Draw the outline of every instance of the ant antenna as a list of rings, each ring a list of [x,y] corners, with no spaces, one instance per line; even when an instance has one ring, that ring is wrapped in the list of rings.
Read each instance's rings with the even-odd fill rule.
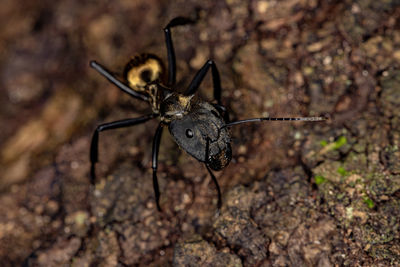
[[[244,123],[254,122],[269,121],[314,121],[312,122],[324,121],[328,119],[327,117],[282,117],[278,118],[272,117],[265,117],[261,118],[256,118],[241,120],[236,121],[228,123],[221,127],[221,129]]]

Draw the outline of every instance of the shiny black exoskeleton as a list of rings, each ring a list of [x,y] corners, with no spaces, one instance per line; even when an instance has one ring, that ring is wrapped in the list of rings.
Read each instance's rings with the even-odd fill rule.
[[[157,207],[161,211],[159,200],[160,195],[157,177],[158,153],[163,127],[168,127],[169,131],[178,145],[185,151],[199,161],[204,162],[218,191],[218,208],[221,208],[221,192],[217,181],[211,169],[217,171],[228,165],[231,160],[232,156],[228,127],[242,123],[269,120],[295,120],[318,121],[326,119],[319,117],[285,118],[259,118],[230,122],[228,114],[221,102],[221,86],[219,73],[215,63],[209,59],[197,73],[187,89],[182,94],[172,90],[176,80],[176,60],[170,30],[176,26],[194,23],[189,18],[177,17],[169,22],[164,29],[168,61],[168,79],[164,84],[165,67],[157,56],[149,54],[144,54],[134,57],[125,67],[124,76],[126,83],[120,81],[105,68],[93,60],[90,65],[121,90],[138,99],[149,102],[152,110],[151,114],[142,117],[117,121],[100,125],[96,129],[92,138],[90,153],[91,167],[91,182],[95,183],[95,164],[98,160],[98,140],[100,132],[107,130],[132,126],[142,123],[159,116],[160,122],[153,139],[152,156],[153,182]],[[196,92],[204,78],[210,68],[213,82],[215,103],[206,102],[196,97]]]

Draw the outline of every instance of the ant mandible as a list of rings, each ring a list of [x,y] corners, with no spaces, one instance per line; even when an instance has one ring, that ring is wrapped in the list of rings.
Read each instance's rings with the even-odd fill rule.
[[[273,118],[269,117],[257,118],[229,122],[228,112],[221,102],[221,84],[218,70],[213,60],[208,60],[196,74],[188,87],[182,94],[173,90],[176,80],[176,59],[171,34],[171,28],[182,25],[195,23],[190,19],[178,16],[170,21],[164,29],[165,39],[167,49],[168,67],[168,80],[165,85],[162,80],[164,69],[162,62],[157,56],[150,54],[143,54],[135,57],[129,61],[125,68],[124,75],[127,84],[123,83],[104,67],[95,61],[90,61],[90,66],[96,70],[122,91],[140,100],[147,101],[151,105],[152,113],[138,118],[133,118],[116,121],[99,125],[94,132],[91,143],[90,153],[91,169],[91,184],[95,183],[95,165],[98,160],[98,143],[99,133],[103,131],[137,125],[158,117],[160,122],[153,138],[152,155],[153,184],[157,209],[161,211],[159,202],[160,194],[157,176],[158,154],[163,127],[168,127],[170,133],[178,145],[182,149],[199,161],[204,163],[217,189],[218,195],[218,210],[222,205],[220,188],[212,170],[218,171],[227,166],[232,157],[232,153],[228,128],[242,123],[266,121],[324,121],[325,117]],[[210,68],[213,82],[213,94],[217,103],[211,103],[201,100],[194,95]]]

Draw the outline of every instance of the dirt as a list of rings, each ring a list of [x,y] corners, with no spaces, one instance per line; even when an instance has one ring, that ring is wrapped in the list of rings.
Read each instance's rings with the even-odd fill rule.
[[[320,1],[313,0],[259,1],[99,1],[95,2],[47,1],[31,3],[5,0],[0,11],[0,100],[1,144],[0,165],[0,261],[3,266],[54,266],[58,265],[93,266],[400,266],[400,24],[400,2],[396,0]],[[95,186],[90,184],[89,148],[95,125],[125,118],[133,118],[150,113],[149,105],[123,93],[89,67],[90,60],[96,60],[120,75],[130,57],[143,52],[155,53],[167,62],[163,28],[175,16],[185,16],[196,20],[196,24],[174,28],[172,32],[177,58],[177,83],[174,89],[184,91],[198,69],[210,58],[214,60],[221,74],[223,103],[229,111],[232,120],[264,116],[329,116],[327,122],[264,122],[231,127],[233,160],[224,170],[215,173],[221,187],[223,202],[221,210],[217,210],[217,191],[204,166],[179,149],[167,132],[161,139],[158,172],[163,212],[158,212],[154,200],[151,167],[151,144],[158,121],[153,120],[139,126],[101,133]],[[212,78],[206,78],[198,93],[205,99],[212,100]]]

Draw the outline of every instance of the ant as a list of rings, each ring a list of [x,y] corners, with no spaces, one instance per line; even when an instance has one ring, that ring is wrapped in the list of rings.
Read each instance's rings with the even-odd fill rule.
[[[91,184],[95,183],[95,165],[98,160],[98,145],[99,133],[103,131],[137,125],[158,117],[160,121],[153,138],[152,153],[153,184],[157,209],[161,211],[159,202],[160,194],[157,176],[158,156],[161,137],[164,127],[168,127],[170,133],[179,147],[199,161],[204,163],[216,187],[218,194],[218,210],[222,204],[220,188],[212,170],[219,171],[228,165],[232,157],[232,152],[228,128],[235,125],[251,122],[270,121],[324,121],[326,117],[273,118],[269,117],[255,118],[229,122],[228,112],[221,102],[221,85],[219,72],[213,60],[208,60],[196,74],[188,87],[182,94],[173,90],[176,80],[176,59],[171,34],[171,28],[182,25],[195,23],[190,19],[178,16],[170,21],[164,29],[168,63],[168,79],[166,84],[163,83],[164,66],[162,62],[157,56],[150,54],[142,54],[131,59],[126,66],[124,72],[124,77],[127,84],[120,81],[107,69],[95,61],[90,61],[90,66],[96,70],[122,91],[137,99],[149,102],[153,113],[137,118],[133,118],[116,121],[99,125],[94,132],[91,143],[90,153],[91,169]],[[216,103],[205,102],[194,95],[211,67],[213,87],[213,95]]]

